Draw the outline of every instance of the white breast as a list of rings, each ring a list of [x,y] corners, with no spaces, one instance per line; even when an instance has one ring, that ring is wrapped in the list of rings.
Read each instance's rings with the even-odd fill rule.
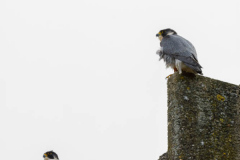
[[[182,61],[181,61],[177,59],[175,59],[175,66],[177,69],[180,75],[182,72]]]
[[[182,72],[183,71],[190,73],[194,73],[195,75],[196,72],[187,66],[181,61],[177,59],[175,59],[175,66],[177,69],[180,75]]]

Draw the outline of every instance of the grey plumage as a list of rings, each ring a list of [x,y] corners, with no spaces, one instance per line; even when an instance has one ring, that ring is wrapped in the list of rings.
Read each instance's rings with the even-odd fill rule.
[[[162,58],[166,63],[166,67],[176,68],[179,70],[179,66],[176,66],[176,61],[181,62],[180,67],[181,65],[180,69],[179,73],[183,72],[180,70],[183,70],[189,72],[202,74],[202,69],[201,71],[202,66],[198,63],[197,54],[195,49],[191,42],[176,34],[176,32],[165,32],[165,33],[160,31],[157,35],[158,37],[160,35],[164,35],[163,36],[160,43],[161,49],[157,51],[157,53],[160,57],[160,61]]]

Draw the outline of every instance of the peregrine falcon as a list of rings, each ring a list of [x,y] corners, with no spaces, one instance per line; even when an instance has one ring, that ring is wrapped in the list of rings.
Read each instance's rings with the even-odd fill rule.
[[[44,159],[45,160],[59,160],[58,156],[55,152],[51,151],[47,151],[49,152],[44,153],[43,157]]]
[[[177,34],[174,30],[170,29],[163,29],[165,30],[161,30],[155,35],[159,38],[160,42],[160,48],[156,53],[160,56],[159,60],[163,59],[165,61],[167,69],[169,67],[170,67],[175,70],[174,71],[174,72],[178,71],[180,75],[183,71],[196,74],[201,74],[202,76],[202,69],[201,71],[202,66],[199,63],[197,58],[197,54],[195,49],[191,42],[178,35]]]

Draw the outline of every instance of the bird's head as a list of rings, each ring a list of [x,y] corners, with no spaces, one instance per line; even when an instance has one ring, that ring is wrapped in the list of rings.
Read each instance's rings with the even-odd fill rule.
[[[58,156],[55,152],[51,151],[47,151],[49,152],[44,153],[43,157],[44,159],[45,160],[59,160]]]
[[[175,31],[169,28],[168,29],[164,29],[159,31],[156,35],[156,37],[158,37],[161,42],[163,38],[168,35],[172,35],[177,34]]]

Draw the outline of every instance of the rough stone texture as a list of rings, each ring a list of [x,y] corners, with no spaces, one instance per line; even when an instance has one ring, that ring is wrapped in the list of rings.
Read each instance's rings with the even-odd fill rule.
[[[239,86],[201,76],[183,73],[182,75],[176,73],[170,77],[168,81],[168,152],[161,156],[160,156],[159,160],[222,160],[240,160],[240,120],[239,116],[240,112],[240,103]]]
[[[169,154],[165,153],[159,157],[159,160],[168,160],[168,155]]]

